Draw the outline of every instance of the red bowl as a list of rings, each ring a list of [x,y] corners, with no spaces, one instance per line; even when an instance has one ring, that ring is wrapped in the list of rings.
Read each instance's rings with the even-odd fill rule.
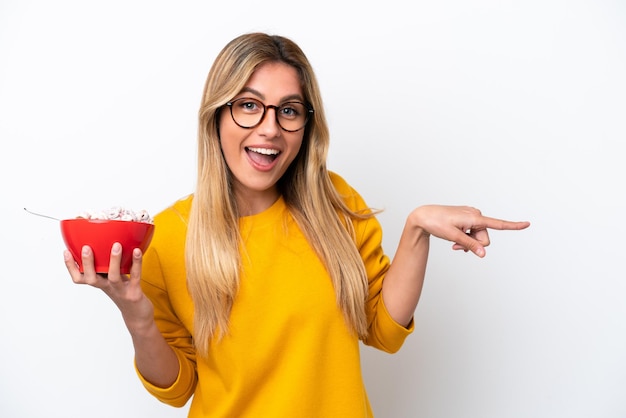
[[[111,248],[115,242],[119,242],[122,247],[121,274],[129,274],[132,263],[132,253],[135,248],[139,248],[144,252],[148,248],[154,232],[154,223],[117,220],[96,220],[80,218],[63,220],[60,222],[62,237],[68,249],[77,263],[81,272],[83,272],[81,252],[84,245],[89,245],[93,250],[96,273],[108,273]]]

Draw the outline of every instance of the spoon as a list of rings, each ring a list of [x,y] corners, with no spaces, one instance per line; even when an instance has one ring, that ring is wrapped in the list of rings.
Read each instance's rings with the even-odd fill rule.
[[[33,212],[24,207],[24,210],[29,213],[33,215],[50,219],[58,221],[60,221],[61,220],[54,217],[38,213]]]

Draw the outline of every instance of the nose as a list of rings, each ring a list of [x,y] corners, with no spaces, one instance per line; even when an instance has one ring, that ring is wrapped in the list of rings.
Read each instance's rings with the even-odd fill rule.
[[[276,136],[280,133],[281,129],[278,120],[278,114],[277,116],[278,106],[268,105],[267,104],[265,112],[262,119],[257,127],[261,132],[269,136]],[[269,114],[270,110],[274,112],[273,116]]]

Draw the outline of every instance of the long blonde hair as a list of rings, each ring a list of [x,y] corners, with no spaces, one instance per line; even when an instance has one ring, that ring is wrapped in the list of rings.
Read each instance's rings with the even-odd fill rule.
[[[186,246],[186,264],[188,287],[194,303],[194,341],[199,355],[207,355],[211,339],[222,336],[227,332],[229,315],[239,287],[241,261],[237,206],[231,187],[231,173],[222,155],[219,138],[219,115],[225,104],[239,93],[258,66],[267,62],[282,62],[292,66],[298,71],[304,98],[313,108],[314,112],[305,129],[302,146],[298,155],[279,182],[278,187],[293,217],[326,267],[335,289],[338,305],[343,312],[348,324],[361,339],[367,335],[365,307],[368,283],[364,266],[354,241],[353,219],[363,219],[372,216],[372,212],[356,213],[348,208],[333,186],[326,165],[329,142],[329,132],[325,118],[319,88],[310,63],[300,48],[288,38],[260,33],[250,33],[238,37],[229,42],[218,55],[208,75],[199,112],[198,149],[198,178],[190,215]]]

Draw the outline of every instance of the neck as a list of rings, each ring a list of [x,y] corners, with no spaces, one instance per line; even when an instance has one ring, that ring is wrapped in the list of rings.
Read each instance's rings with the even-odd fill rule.
[[[255,192],[249,192],[243,193],[235,191],[237,204],[239,215],[240,217],[254,215],[263,212],[269,208],[279,199],[280,195],[276,189],[271,191]]]

